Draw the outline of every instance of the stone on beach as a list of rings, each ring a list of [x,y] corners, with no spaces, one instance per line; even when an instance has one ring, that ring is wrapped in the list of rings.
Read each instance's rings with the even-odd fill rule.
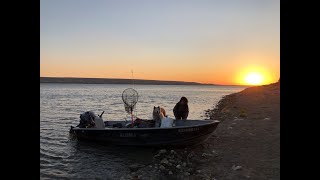
[[[214,156],[212,154],[204,153],[203,152],[201,156],[204,157],[209,157],[207,156],[211,157]]]
[[[136,163],[131,165],[130,164],[129,168],[131,172],[134,172],[143,167],[144,167],[144,165]]]
[[[170,162],[165,158],[163,159],[162,159],[160,163],[163,164],[168,164]]]
[[[162,165],[161,164],[159,168],[162,170],[165,170],[165,167]]]
[[[232,168],[232,169],[236,171],[237,170],[241,170],[243,168],[240,166],[233,165]]]
[[[166,149],[161,149],[160,151],[159,149],[159,154],[162,154],[167,153]]]

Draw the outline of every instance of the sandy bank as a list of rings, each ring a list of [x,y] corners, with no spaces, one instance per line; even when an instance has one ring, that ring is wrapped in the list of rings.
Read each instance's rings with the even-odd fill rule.
[[[208,112],[210,119],[218,119],[222,121],[219,127],[214,134],[217,138],[214,140],[214,148],[220,156],[202,167],[205,169],[210,169],[214,172],[213,175],[218,179],[280,179],[280,83],[276,83],[270,85],[248,88],[241,92],[229,95],[222,99],[218,105],[214,110]],[[241,170],[233,170],[231,166],[241,166]],[[209,141],[208,143],[213,143]]]
[[[143,165],[139,168],[133,170],[129,175],[122,177],[122,179],[206,179],[210,180],[247,179],[280,179],[280,82],[274,84],[248,88],[240,92],[226,96],[221,100],[215,108],[206,112],[209,119],[216,119],[221,121],[217,129],[209,139],[201,145],[194,147],[189,147],[184,149],[166,150],[166,153],[161,153],[162,150],[155,152],[153,164]]]

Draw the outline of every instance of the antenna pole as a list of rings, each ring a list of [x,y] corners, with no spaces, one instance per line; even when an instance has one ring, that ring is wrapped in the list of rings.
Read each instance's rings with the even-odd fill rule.
[[[131,70],[132,76],[132,85],[134,89],[134,81],[133,74],[133,70]]]

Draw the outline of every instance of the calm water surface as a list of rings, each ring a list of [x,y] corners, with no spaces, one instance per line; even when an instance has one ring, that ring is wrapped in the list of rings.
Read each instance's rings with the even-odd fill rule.
[[[103,120],[117,120],[130,119],[130,117],[125,111],[121,96],[123,91],[127,88],[132,88],[132,85],[113,85],[103,84],[99,85],[87,84],[60,84],[40,83],[40,178],[43,179],[92,179],[96,178],[103,179],[118,179],[124,174],[128,173],[128,166],[133,163],[146,163],[151,162],[153,149],[125,147],[118,147],[89,143],[79,142],[73,139],[69,135],[69,128],[78,124],[80,114],[89,110],[99,114],[104,110]],[[245,87],[227,86],[216,86],[150,85],[135,85],[134,88],[139,92],[139,100],[136,106],[135,115],[144,119],[152,119],[153,106],[163,106],[169,116],[173,117],[172,109],[181,96],[186,96],[189,101],[189,114],[188,119],[204,119],[204,110],[210,109],[220,100],[222,96],[243,90]]]

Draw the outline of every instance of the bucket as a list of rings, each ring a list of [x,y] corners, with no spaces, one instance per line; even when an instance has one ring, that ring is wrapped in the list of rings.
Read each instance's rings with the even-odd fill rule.
[[[173,127],[173,125],[174,119],[170,118],[168,116],[161,119],[161,124],[160,128],[166,128]]]

